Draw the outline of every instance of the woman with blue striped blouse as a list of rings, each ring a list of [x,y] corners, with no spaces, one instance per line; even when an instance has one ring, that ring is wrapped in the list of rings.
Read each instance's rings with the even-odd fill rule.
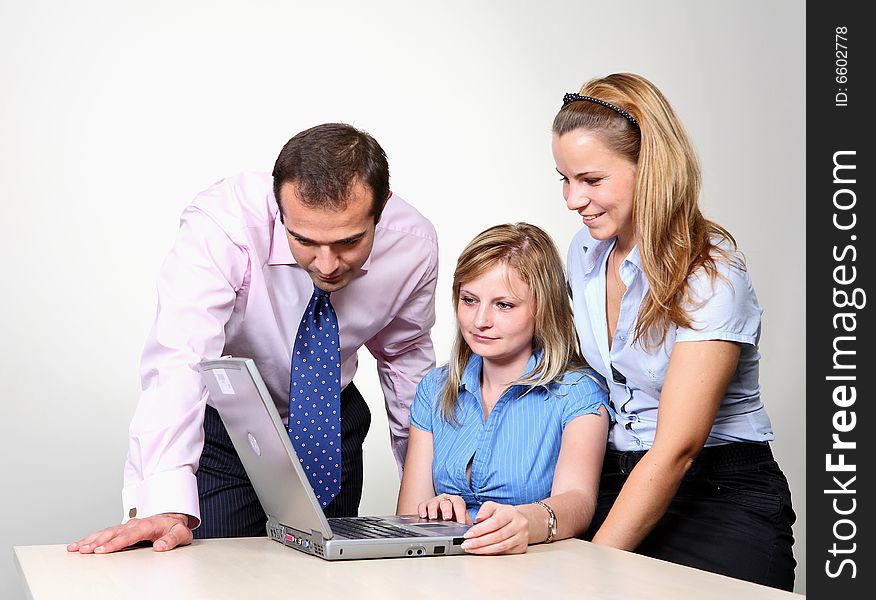
[[[474,524],[467,532],[462,547],[473,554],[523,553],[530,544],[582,535],[594,512],[611,411],[603,381],[580,357],[561,258],[551,238],[540,228],[524,223],[497,225],[477,235],[459,257],[453,279],[453,300],[457,317],[457,336],[449,365],[431,370],[421,381],[411,410],[409,443],[396,512]]]

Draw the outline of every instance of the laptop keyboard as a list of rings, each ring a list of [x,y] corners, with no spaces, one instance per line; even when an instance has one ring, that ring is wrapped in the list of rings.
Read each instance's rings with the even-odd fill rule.
[[[352,518],[336,517],[327,520],[334,535],[348,539],[371,539],[394,538],[415,538],[427,536],[393,525],[378,518],[360,517]]]

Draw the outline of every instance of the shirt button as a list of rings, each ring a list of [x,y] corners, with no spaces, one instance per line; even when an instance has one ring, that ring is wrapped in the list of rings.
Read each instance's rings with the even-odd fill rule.
[[[137,514],[137,509],[138,508],[134,507],[130,509],[128,514],[129,518],[135,518]]]

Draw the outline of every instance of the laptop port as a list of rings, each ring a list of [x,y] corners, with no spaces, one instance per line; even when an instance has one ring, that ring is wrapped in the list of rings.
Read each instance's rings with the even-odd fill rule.
[[[437,555],[440,554],[444,554],[445,550],[445,546],[435,546],[433,549],[433,554]]]

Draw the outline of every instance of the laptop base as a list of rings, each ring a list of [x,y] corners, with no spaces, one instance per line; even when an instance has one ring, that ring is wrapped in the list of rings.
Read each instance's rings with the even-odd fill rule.
[[[303,532],[291,527],[281,525],[277,520],[269,518],[266,527],[268,537],[291,548],[327,560],[347,560],[377,558],[410,558],[459,554],[466,554],[460,546],[464,540],[461,533],[466,529],[460,526],[457,536],[449,536],[443,539],[436,539],[433,533],[426,533],[416,537],[377,539],[345,539],[333,538],[326,541],[319,532]],[[387,516],[380,518],[388,523],[397,520],[401,522],[412,517]],[[440,522],[444,529],[449,524]]]

